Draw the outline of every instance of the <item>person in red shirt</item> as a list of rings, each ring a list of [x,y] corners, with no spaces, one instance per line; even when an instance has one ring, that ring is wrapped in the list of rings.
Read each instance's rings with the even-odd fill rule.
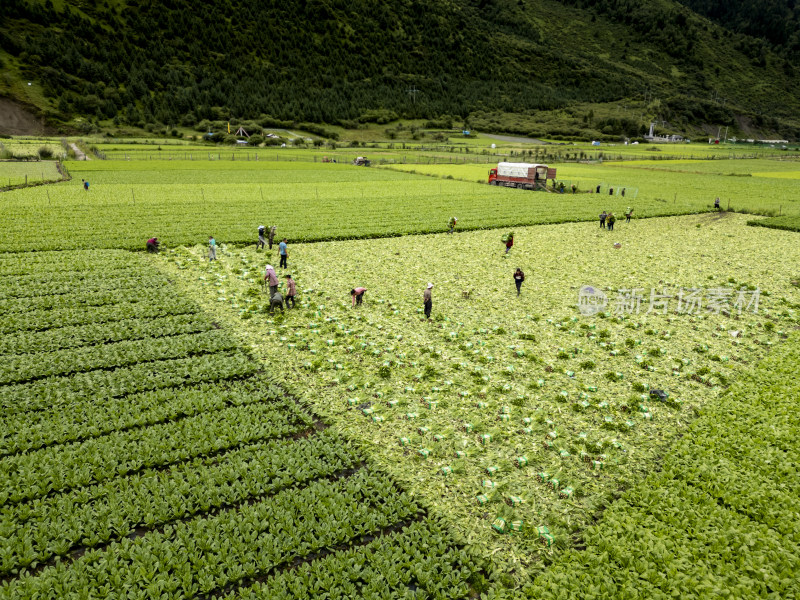
[[[506,248],[505,252],[507,255],[513,245],[513,234],[509,235],[506,241]]]
[[[290,308],[289,303],[291,300],[291,308],[295,307],[296,284],[289,273],[286,276],[287,282],[286,280],[287,290],[286,297],[284,302],[287,309]]]
[[[154,237],[147,240],[146,245],[147,251],[151,253],[158,253],[159,249],[159,242],[157,237]]]
[[[351,290],[352,306],[361,305],[362,303],[364,293],[367,291],[365,287],[358,287]]]

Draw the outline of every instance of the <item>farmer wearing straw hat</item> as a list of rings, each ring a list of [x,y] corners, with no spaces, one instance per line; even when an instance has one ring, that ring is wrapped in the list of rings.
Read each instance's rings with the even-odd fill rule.
[[[452,234],[457,223],[458,219],[454,216],[449,220],[449,228],[450,228],[448,233]]]
[[[425,315],[428,320],[430,319],[431,310],[432,308],[432,292],[433,284],[429,282],[423,294],[424,310]]]
[[[268,284],[269,288],[269,295],[271,299],[277,292],[278,288],[278,281],[276,273],[272,265],[268,264],[266,266],[264,279],[266,284]]]

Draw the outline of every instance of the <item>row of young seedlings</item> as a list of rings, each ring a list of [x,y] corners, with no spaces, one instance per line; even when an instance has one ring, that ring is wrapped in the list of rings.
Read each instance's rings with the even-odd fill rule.
[[[241,380],[221,380],[189,386],[151,390],[122,397],[109,397],[95,398],[80,404],[72,404],[68,410],[58,407],[48,410],[14,414],[2,418],[2,430],[0,434],[0,456],[35,450],[51,445],[85,441],[118,432],[165,423],[233,406],[240,406],[274,400],[283,397],[283,392],[272,384],[258,377]]]
[[[160,338],[157,343],[145,343],[141,340],[124,340],[109,344],[67,349],[44,353],[21,354],[8,357],[0,367],[0,385],[16,384],[47,377],[60,376],[103,369],[111,369],[148,361],[169,359],[234,350],[237,346],[237,341],[225,331],[212,330]]]
[[[63,376],[58,376],[26,383],[0,386],[0,403],[5,415],[9,415],[60,408],[66,409],[93,401],[100,392],[109,397],[119,397],[150,390],[192,385],[205,382],[248,377],[256,371],[256,365],[248,355],[238,350],[141,363],[109,370],[98,370]]]
[[[169,525],[136,539],[124,538],[99,550],[90,550],[72,563],[58,563],[35,574],[25,574],[4,584],[0,595],[20,599],[54,599],[82,595],[96,596],[123,595],[128,598],[159,598],[173,600],[214,592],[328,548],[351,545],[366,534],[377,535],[386,529],[418,518],[420,510],[411,497],[397,489],[387,477],[361,469],[352,476],[332,481],[319,480],[302,487],[292,487],[255,503],[244,503],[210,516]]]
[[[242,444],[290,435],[306,430],[312,425],[312,418],[297,409],[293,401],[285,400],[261,404],[232,407],[150,427],[113,434],[74,445],[50,447],[34,452],[5,457],[0,463],[0,505],[17,503],[126,475],[150,468],[169,465],[185,461],[194,457],[211,455]]]
[[[0,527],[5,543],[0,552],[0,574],[13,574],[35,562],[47,561],[55,556],[66,556],[78,549],[92,548],[135,533],[142,527],[146,532],[168,523],[278,492],[282,489],[353,470],[361,464],[355,448],[327,429],[318,435],[299,440],[285,439],[260,442],[231,449],[211,460],[199,458],[173,465],[167,470],[155,468],[26,503],[5,507],[0,515]]]

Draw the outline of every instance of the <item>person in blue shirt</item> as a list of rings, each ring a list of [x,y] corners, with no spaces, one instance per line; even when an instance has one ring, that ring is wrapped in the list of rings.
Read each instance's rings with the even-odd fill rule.
[[[288,254],[287,247],[287,238],[283,238],[279,245],[280,262],[279,265],[280,268],[288,268],[287,263]]]

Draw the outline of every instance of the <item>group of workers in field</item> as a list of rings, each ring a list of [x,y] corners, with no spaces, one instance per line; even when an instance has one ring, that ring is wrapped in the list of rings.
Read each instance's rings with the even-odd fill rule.
[[[264,289],[269,295],[269,312],[273,313],[275,309],[296,308],[296,283],[290,274],[284,275],[286,282],[286,292],[285,297],[278,291],[279,281],[275,268],[267,263],[264,276]],[[258,240],[256,244],[256,250],[268,247],[272,249],[277,227],[273,226],[269,228],[262,225],[258,227]],[[423,293],[423,312],[427,320],[431,319],[433,283],[428,283]],[[279,268],[288,270],[288,240],[284,237],[279,244]],[[360,286],[350,290],[352,308],[362,305],[367,288]],[[600,227],[612,230],[616,219],[613,213],[604,211],[600,215]],[[519,267],[512,274],[518,297],[521,293],[521,286],[525,279],[524,273]],[[217,245],[214,237],[209,235],[209,262],[217,260]],[[508,255],[514,244],[514,233],[510,232],[501,239],[505,247],[505,255]],[[147,240],[146,247],[148,252],[158,253],[160,244],[157,236]],[[448,222],[449,234],[453,234],[459,219],[453,215]],[[634,210],[629,206],[625,214],[626,222],[630,222]]]
[[[614,225],[616,221],[616,217],[613,212],[608,212],[604,210],[599,216],[600,222],[600,228],[606,229],[610,231],[614,229]],[[628,207],[624,215],[627,223],[629,223],[632,217],[633,212],[633,208]]]

